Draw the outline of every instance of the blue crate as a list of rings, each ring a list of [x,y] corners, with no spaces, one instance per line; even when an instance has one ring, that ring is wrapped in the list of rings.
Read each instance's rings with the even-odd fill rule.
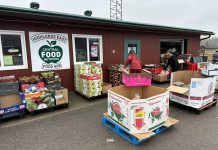
[[[0,119],[10,118],[11,117],[15,116],[24,115],[24,113],[23,113],[26,108],[26,104],[22,103],[11,107],[3,108],[0,109],[1,114],[0,115]]]
[[[131,143],[135,145],[138,145],[145,141],[145,140],[154,136],[155,135],[159,134],[167,129],[173,125],[173,124],[169,126],[164,126],[164,125],[158,128],[153,131],[152,130],[153,134],[151,134],[145,138],[144,139],[140,139],[135,136],[134,135],[129,133],[123,128],[115,122],[109,118],[105,116],[103,116],[102,121],[103,125],[106,126],[112,130],[126,140]],[[176,124],[178,122],[177,120]]]
[[[0,108],[0,119],[11,118],[9,117],[24,115],[24,111],[26,110],[26,104],[24,99],[24,95],[21,91],[19,94],[21,99],[21,103],[10,107],[4,108]]]

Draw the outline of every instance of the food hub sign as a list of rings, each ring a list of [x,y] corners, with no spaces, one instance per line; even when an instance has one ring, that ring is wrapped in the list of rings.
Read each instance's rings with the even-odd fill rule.
[[[68,35],[64,33],[55,33],[35,32],[31,32],[29,33],[30,41],[31,54],[32,66],[32,70],[33,72],[40,71],[55,70],[68,69],[70,68],[69,55]]]

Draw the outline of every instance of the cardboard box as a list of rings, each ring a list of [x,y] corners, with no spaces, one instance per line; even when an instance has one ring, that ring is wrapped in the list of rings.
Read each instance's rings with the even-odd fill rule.
[[[201,63],[199,66],[200,68],[201,66],[200,70],[201,68],[201,72],[203,75],[212,76],[218,76],[218,64],[206,63]],[[205,65],[203,66],[202,64],[203,64]]]
[[[112,84],[106,83],[104,81],[103,86],[103,93],[108,93],[108,91],[111,87],[112,89]]]
[[[19,95],[20,94],[14,94],[10,95],[0,96],[0,108],[6,108],[11,107],[16,105],[21,104],[23,103]]]
[[[169,91],[164,88],[155,87],[151,86],[139,87],[134,87],[119,86],[111,88],[108,92],[108,114],[110,118],[116,122],[121,126],[128,132],[132,134],[135,133],[145,133],[156,129],[164,124],[168,118],[169,112]]]
[[[122,75],[122,81],[124,85],[129,86],[150,86],[151,84],[152,74],[149,72],[145,70],[142,70],[142,73],[132,73],[128,74],[124,73]]]
[[[64,88],[62,88],[58,90],[53,90],[55,91],[55,95],[56,105],[67,104],[69,102],[68,97],[68,89]]]
[[[216,76],[216,82],[215,89],[218,90],[218,76]]]
[[[0,95],[9,95],[18,93],[19,89],[19,85],[18,82],[2,82],[4,83],[0,83]]]
[[[33,93],[25,94],[25,98],[34,98],[39,97],[44,93],[42,92],[37,92]]]
[[[168,76],[166,75],[153,75],[153,81],[164,82],[168,81]]]
[[[171,101],[174,101],[181,104],[195,108],[197,108],[197,109],[202,107],[213,101],[214,95],[215,86],[216,82],[216,78],[214,77],[208,77],[202,76],[200,72],[192,71],[179,71],[171,74],[171,83],[169,88],[167,88],[171,91],[170,93],[170,97]],[[183,87],[179,87],[172,84],[179,81],[179,82],[183,82],[185,84]]]

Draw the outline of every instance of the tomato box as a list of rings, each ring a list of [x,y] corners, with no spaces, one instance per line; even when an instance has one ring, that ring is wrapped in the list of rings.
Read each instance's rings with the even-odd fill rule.
[[[200,108],[204,106],[213,101],[215,88],[216,81],[216,77],[210,77],[202,76],[200,72],[194,71],[190,71],[186,70],[188,71],[181,71],[175,72],[171,74],[171,84],[169,88],[170,92],[170,100],[181,104],[195,108]],[[179,82],[184,84],[185,85],[180,86],[174,84],[177,82],[178,83]]]
[[[152,131],[160,127],[167,121],[169,113],[169,91],[166,89],[152,86],[136,87],[117,86],[112,88],[108,90],[108,113],[109,117],[125,129],[131,134],[138,133],[144,133]]]

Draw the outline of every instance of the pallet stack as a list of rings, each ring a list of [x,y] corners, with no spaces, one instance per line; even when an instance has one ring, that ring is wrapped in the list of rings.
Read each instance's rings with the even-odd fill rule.
[[[122,75],[123,71],[121,70],[126,66],[122,65],[110,65],[109,67],[108,65],[109,75],[109,83],[112,84],[113,87],[116,86],[122,85]],[[130,68],[126,68],[127,70]]]
[[[75,90],[86,97],[91,98],[89,97],[94,97],[102,95],[103,74],[103,72],[101,66],[94,63],[86,63],[84,64],[75,65],[74,72],[74,76]]]

